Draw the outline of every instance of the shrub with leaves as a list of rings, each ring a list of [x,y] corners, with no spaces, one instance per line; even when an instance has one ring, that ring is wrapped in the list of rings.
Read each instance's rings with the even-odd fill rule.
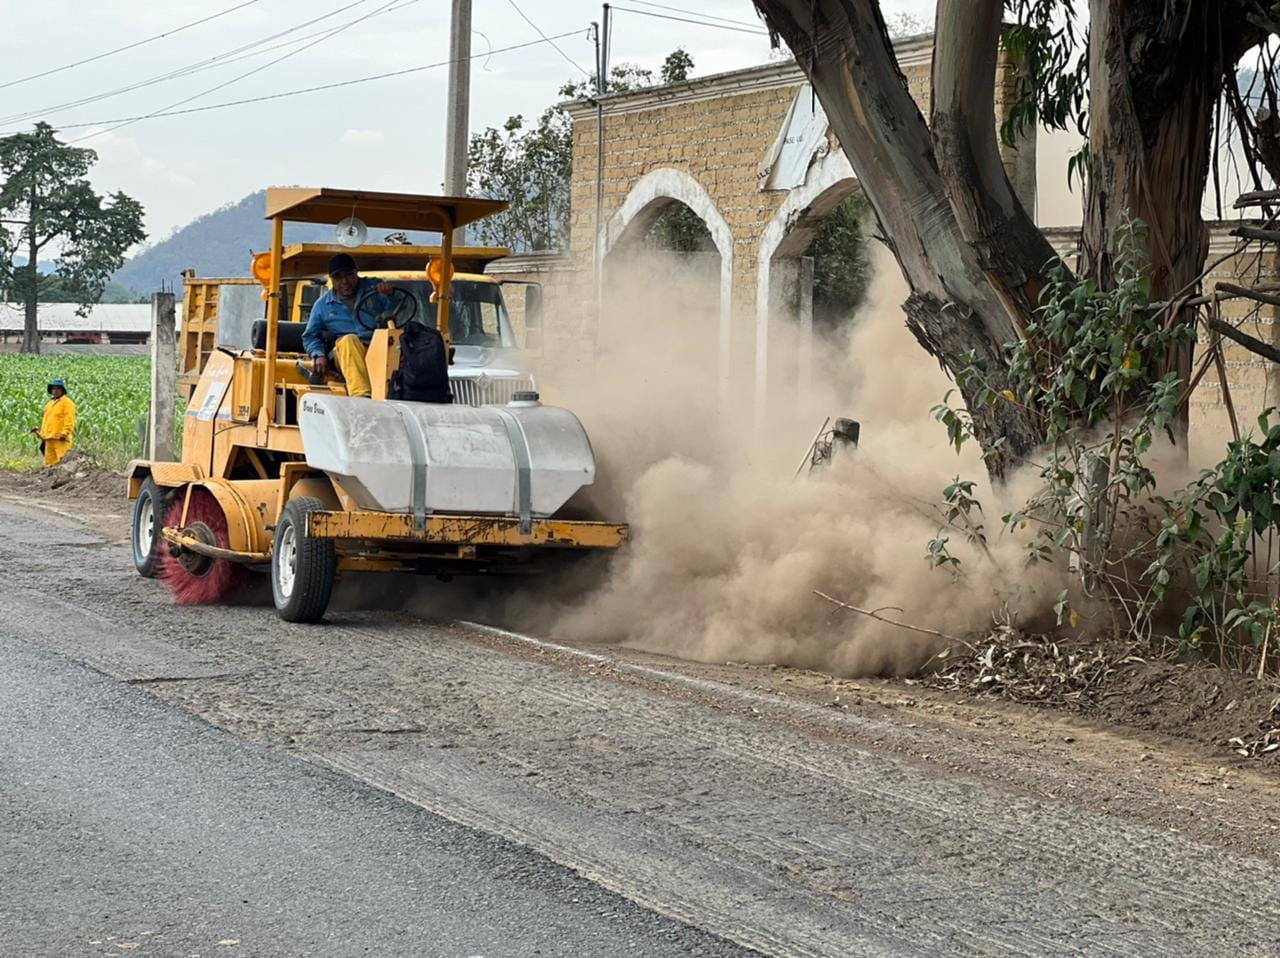
[[[1179,570],[1189,582],[1189,595],[1179,629],[1180,649],[1184,652],[1210,645],[1224,664],[1244,665],[1254,652],[1262,672],[1271,647],[1277,616],[1275,585],[1278,534],[1280,530],[1280,424],[1271,424],[1273,409],[1258,417],[1258,436],[1247,435],[1229,444],[1225,458],[1180,492],[1167,516],[1163,517],[1157,539],[1159,552],[1145,573],[1156,584],[1158,598],[1164,599]]]
[[[1168,311],[1150,306],[1146,264],[1136,252],[1139,223],[1130,223],[1119,238],[1115,286],[1105,290],[1073,277],[1060,265],[1051,270],[1041,309],[1020,342],[1010,347],[1011,388],[997,392],[984,385],[984,370],[975,362],[963,371],[960,385],[975,392],[980,403],[1019,402],[1041,418],[1048,441],[1041,461],[1025,464],[1038,472],[1039,486],[1028,500],[1002,517],[1004,531],[1025,534],[1028,563],[1058,562],[1078,575],[1077,593],[1102,602],[1116,634],[1151,641],[1161,634],[1165,613],[1181,616],[1177,649],[1212,651],[1223,664],[1264,667],[1276,621],[1275,592],[1268,588],[1279,556],[1272,554],[1280,521],[1280,427],[1261,417],[1259,438],[1247,437],[1231,444],[1223,461],[1171,496],[1162,494],[1149,460],[1160,437],[1175,441],[1171,430],[1185,387],[1176,375],[1158,376],[1156,363],[1172,349],[1188,346],[1193,330],[1170,322]],[[958,478],[944,491],[943,528],[928,545],[927,562],[960,574],[962,564],[946,549],[948,528],[986,546],[972,485]],[[972,437],[970,413],[949,404],[950,395],[933,412],[958,450]],[[1054,604],[1059,624],[1077,625],[1078,615],[1065,589]]]

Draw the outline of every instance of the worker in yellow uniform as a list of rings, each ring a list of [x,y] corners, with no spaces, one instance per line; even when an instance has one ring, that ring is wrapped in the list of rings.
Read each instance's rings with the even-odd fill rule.
[[[30,431],[40,439],[46,468],[59,463],[71,448],[76,421],[76,405],[67,394],[65,383],[62,379],[56,379],[48,384],[47,391],[51,398],[45,403],[41,427]]]

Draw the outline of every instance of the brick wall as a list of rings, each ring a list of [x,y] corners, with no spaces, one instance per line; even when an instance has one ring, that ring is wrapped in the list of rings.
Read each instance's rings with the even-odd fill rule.
[[[1227,395],[1242,432],[1257,431],[1256,421],[1259,414],[1269,406],[1280,404],[1280,367],[1227,339],[1222,344],[1228,394],[1222,391],[1220,372],[1214,364],[1208,370],[1190,398],[1190,416],[1194,451],[1197,447],[1220,456],[1223,445],[1232,435]],[[1211,271],[1206,282],[1206,292],[1211,292],[1221,282],[1251,285],[1275,283],[1280,274],[1280,253],[1272,249],[1259,249],[1255,243],[1249,250],[1232,257]],[[1221,301],[1219,314],[1223,320],[1236,324],[1243,320],[1242,330],[1269,344],[1280,347],[1280,315],[1275,307],[1253,303],[1242,298]],[[1209,256],[1211,263],[1233,251],[1239,241],[1230,235],[1228,224],[1218,224],[1213,231]]]

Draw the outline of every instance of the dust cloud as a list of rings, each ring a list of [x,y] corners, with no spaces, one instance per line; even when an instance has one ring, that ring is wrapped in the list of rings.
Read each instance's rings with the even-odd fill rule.
[[[1024,617],[1048,607],[1056,590],[1048,580],[1031,593],[1020,546],[998,535],[999,518],[976,450],[958,456],[929,412],[951,384],[906,330],[901,305],[907,292],[893,259],[882,254],[868,304],[841,334],[815,343],[813,384],[805,391],[784,382],[766,412],[768,429],[756,430],[750,398],[717,403],[718,283],[704,262],[682,266],[666,254],[646,253],[620,269],[612,263],[596,364],[559,377],[557,402],[577,412],[593,441],[600,477],[590,493],[592,513],[631,522],[633,538],[589,584],[507,593],[501,609],[487,601],[487,615],[577,641],[609,641],[689,659],[783,664],[851,676],[912,674],[944,643],[846,611],[814,595],[814,589],[922,628],[958,635],[990,625],[993,608]],[[950,533],[950,547],[969,571],[963,578],[928,566],[924,550],[941,525],[933,506],[956,474],[983,481],[978,492],[988,506],[992,560],[973,555],[960,535]],[[825,469],[793,476],[819,426],[826,416],[855,418],[862,423],[861,446]],[[796,326],[783,321],[770,349],[780,357],[795,349]]]

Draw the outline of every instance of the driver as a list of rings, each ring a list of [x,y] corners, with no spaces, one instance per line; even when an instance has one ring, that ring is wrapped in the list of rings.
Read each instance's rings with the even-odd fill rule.
[[[371,385],[365,359],[365,352],[373,333],[375,324],[371,321],[363,322],[356,316],[356,306],[365,295],[370,296],[360,311],[375,315],[391,309],[391,285],[371,278],[359,278],[353,256],[340,252],[331,258],[328,265],[331,287],[314,303],[303,334],[303,347],[312,358],[315,371],[321,375],[328,374],[330,357],[325,350],[325,335],[334,338],[331,356],[346,382],[348,395],[370,397]]]

